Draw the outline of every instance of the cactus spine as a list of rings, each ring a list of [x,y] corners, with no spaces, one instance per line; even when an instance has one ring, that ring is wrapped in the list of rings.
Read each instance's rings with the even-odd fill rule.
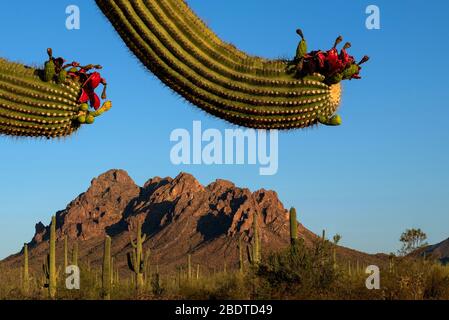
[[[108,236],[106,236],[104,246],[104,254],[103,259],[102,276],[103,298],[106,300],[110,300],[111,296],[111,285],[112,273],[111,248],[111,238]]]
[[[46,64],[46,70],[40,70],[15,63],[0,58],[0,135],[7,135],[25,137],[34,137],[57,138],[71,135],[80,128],[81,124],[78,120],[79,113],[86,113],[78,101],[82,90],[81,83],[68,79],[62,83],[56,83],[51,76],[55,71],[51,68],[50,64]],[[111,106],[109,101],[107,107],[100,109],[97,113],[103,112]]]
[[[297,245],[298,243],[298,226],[296,209],[295,208],[291,208],[290,211],[290,236],[291,246],[293,247]]]
[[[134,273],[136,280],[136,287],[138,291],[141,291],[144,286],[144,274],[148,260],[149,256],[149,251],[144,252],[143,248],[143,244],[146,239],[146,235],[142,235],[141,226],[140,221],[137,225],[137,229],[136,233],[137,233],[135,242],[131,237],[131,243],[133,250],[127,255],[128,261],[128,266],[130,270]]]
[[[298,79],[287,71],[291,61],[283,60],[271,60],[250,56],[231,45],[223,42],[193,13],[184,1],[176,0],[137,0],[133,1],[115,0],[96,0],[97,4],[131,50],[149,70],[157,76],[168,86],[187,100],[207,112],[232,123],[248,127],[267,129],[281,129],[302,128],[320,123],[324,123],[334,115],[340,103],[341,89],[340,84],[328,85],[324,83],[325,77],[319,74]]]
[[[57,287],[56,266],[56,217],[52,215],[52,221],[50,227],[50,229],[49,252],[43,266],[43,270],[47,281],[46,287],[48,288],[48,294],[51,299],[55,298],[56,294]]]
[[[23,276],[22,284],[23,288],[23,292],[26,294],[28,294],[30,286],[29,264],[28,255],[28,245],[26,244],[24,244],[24,249],[23,247],[24,255]]]

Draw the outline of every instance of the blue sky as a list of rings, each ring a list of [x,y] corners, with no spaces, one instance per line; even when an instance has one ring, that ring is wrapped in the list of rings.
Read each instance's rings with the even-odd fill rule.
[[[232,126],[210,116],[185,103],[147,72],[129,52],[91,0],[75,1],[9,1],[0,12],[1,47],[0,56],[27,63],[41,64],[46,57],[45,48],[52,46],[56,55],[86,63],[100,63],[105,67],[102,73],[109,83],[109,96],[115,107],[92,126],[84,128],[74,136],[60,141],[22,140],[0,137],[1,160],[0,165],[0,258],[16,251],[33,236],[35,222],[42,221],[47,224],[51,216],[88,187],[92,178],[111,168],[126,169],[139,185],[152,176],[175,176],[180,171],[191,172],[205,185],[219,177],[254,190],[263,188],[276,190],[285,206],[297,206],[300,221],[313,231],[327,230],[329,234],[340,233],[343,237],[343,245],[368,252],[397,251],[399,234],[408,227],[420,227],[428,234],[431,244],[449,238],[449,130],[447,125],[449,118],[449,64],[446,53],[449,49],[447,41],[449,2],[442,0],[432,2],[379,0],[329,1],[192,0],[188,3],[222,37],[250,53],[268,57],[289,57],[294,54],[298,39],[294,29],[301,27],[307,36],[310,48],[329,49],[338,33],[354,44],[350,52],[358,57],[368,54],[372,59],[363,70],[363,80],[345,83],[343,102],[340,112],[344,122],[339,128],[325,127],[279,134],[279,172],[273,176],[259,176],[258,166],[173,166],[169,157],[172,144],[169,139],[171,131],[177,128],[191,129],[193,120],[201,120],[204,128],[226,129]],[[81,12],[81,30],[70,31],[65,28],[65,7],[71,4],[79,5]],[[381,13],[381,30],[365,29],[365,8],[372,3],[380,7]]]

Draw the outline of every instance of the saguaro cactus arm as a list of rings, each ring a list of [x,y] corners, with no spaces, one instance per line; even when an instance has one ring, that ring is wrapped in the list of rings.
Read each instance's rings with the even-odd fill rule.
[[[72,134],[80,128],[82,124],[90,124],[94,122],[95,118],[111,108],[111,102],[108,101],[99,109],[100,100],[94,91],[98,83],[107,83],[100,77],[98,72],[88,73],[90,66],[81,67],[76,62],[69,65],[63,65],[63,58],[53,58],[51,49],[49,49],[49,59],[45,64],[44,69],[38,69],[11,62],[0,58],[0,134],[17,136],[54,138],[68,136]],[[90,111],[88,101],[94,110]]]
[[[301,128],[320,123],[328,125],[338,125],[342,121],[335,113],[340,103],[341,90],[340,81],[359,77],[360,68],[346,52],[347,44],[339,55],[335,47],[328,52],[314,51],[307,55],[307,45],[302,33],[298,30],[301,40],[294,60],[269,60],[258,57],[250,56],[231,45],[223,42],[194,14],[183,0],[96,0],[97,4],[130,49],[150,71],[154,73],[161,81],[190,102],[209,113],[233,123],[252,128],[278,129]]]

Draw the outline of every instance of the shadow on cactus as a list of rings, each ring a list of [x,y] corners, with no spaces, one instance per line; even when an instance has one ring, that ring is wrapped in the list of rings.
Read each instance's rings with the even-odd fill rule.
[[[2,59],[0,59],[0,134],[22,137],[36,137],[55,138],[69,136],[79,129],[84,124],[92,124],[98,116],[109,110],[112,106],[111,101],[105,101],[101,107],[101,101],[95,92],[96,88],[101,84],[105,87],[101,99],[106,100],[106,89],[107,83],[97,70],[102,68],[98,65],[81,66],[77,61],[66,65],[64,58],[54,58],[52,50],[47,49],[49,58],[43,69],[36,69]]]
[[[130,49],[142,63],[166,85],[190,102],[208,113],[235,124],[251,128],[272,129],[289,129],[309,127],[320,123],[326,125],[341,125],[341,119],[336,113],[341,101],[341,80],[359,78],[360,66],[367,58],[358,63],[346,51],[350,45],[346,44],[339,54],[336,47],[341,38],[331,50],[307,52],[307,45],[300,29],[298,32],[302,38],[295,57],[291,60],[270,60],[249,55],[230,44],[224,42],[207,27],[193,12],[184,0],[138,0],[132,1],[110,0],[96,0],[97,4]]]

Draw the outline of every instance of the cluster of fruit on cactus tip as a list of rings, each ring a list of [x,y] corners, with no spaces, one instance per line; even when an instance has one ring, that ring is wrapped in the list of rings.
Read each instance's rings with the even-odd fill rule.
[[[296,56],[291,65],[290,70],[295,73],[296,77],[301,78],[315,73],[319,73],[325,77],[324,82],[329,85],[337,84],[343,80],[361,79],[360,72],[362,68],[361,65],[369,60],[369,56],[365,56],[357,63],[354,57],[348,54],[347,50],[352,46],[348,41],[338,53],[337,46],[344,40],[340,35],[336,40],[333,47],[327,51],[318,50],[307,53],[307,43],[302,31],[299,28],[296,33],[302,38],[297,50]]]

